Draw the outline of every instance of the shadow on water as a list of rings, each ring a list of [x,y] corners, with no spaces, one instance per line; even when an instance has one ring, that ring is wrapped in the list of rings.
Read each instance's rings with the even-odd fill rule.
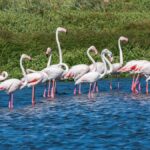
[[[116,80],[113,81],[114,90],[110,91],[109,88],[109,80],[104,80],[99,82],[99,86],[100,92],[94,95],[94,99],[89,99],[87,96],[88,88],[88,84],[83,85],[82,88],[83,94],[81,95],[73,96],[73,89],[74,87],[72,82],[58,82],[57,97],[53,100],[42,98],[42,93],[43,85],[39,85],[36,89],[37,104],[33,109],[31,105],[31,89],[25,89],[15,93],[15,110],[9,111],[7,107],[8,97],[5,93],[1,92],[0,95],[1,99],[0,104],[0,137],[1,149],[59,149],[101,149],[111,150],[116,149],[150,149],[149,142],[150,144],[150,116],[149,118],[150,110],[150,96],[146,96],[144,92],[144,80],[142,84],[143,89],[142,94],[135,95],[130,92],[131,79],[121,79],[121,90],[118,92]]]

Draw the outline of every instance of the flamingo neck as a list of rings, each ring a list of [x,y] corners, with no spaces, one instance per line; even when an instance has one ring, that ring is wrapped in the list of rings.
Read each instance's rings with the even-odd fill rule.
[[[121,46],[121,40],[119,38],[118,43],[118,45],[120,58],[120,64],[122,67],[123,63],[123,54]]]
[[[104,71],[102,74],[101,73],[99,78],[103,78],[107,72],[107,65],[105,59],[106,61],[105,53],[102,53],[101,55],[102,61],[104,64]]]
[[[56,40],[58,48],[59,54],[59,63],[62,63],[62,51],[60,45],[60,44],[58,36],[59,32],[60,31],[56,30]]]
[[[94,68],[94,71],[96,71],[96,62],[95,61],[90,54],[90,51],[93,50],[89,48],[87,51],[87,55],[89,59],[90,59],[93,64]]]
[[[110,61],[105,57],[104,58],[109,67],[109,71],[107,68],[107,74],[109,74],[113,71],[113,67]]]
[[[47,67],[49,67],[51,63],[52,55],[51,53],[50,55],[47,63]]]
[[[23,57],[21,57],[20,60],[20,67],[22,71],[23,76],[26,76],[26,73],[22,63],[23,61]]]

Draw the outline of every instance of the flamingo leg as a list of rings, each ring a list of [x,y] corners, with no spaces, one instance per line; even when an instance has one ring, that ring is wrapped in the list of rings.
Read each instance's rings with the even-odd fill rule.
[[[51,81],[49,79],[48,84],[48,91],[47,96],[48,98],[51,97],[51,93],[50,95],[51,91],[50,92],[51,88]]]
[[[142,89],[141,88],[141,75],[139,78],[139,82],[138,87],[140,93]]]
[[[110,85],[110,90],[112,90],[112,76],[110,79],[109,87]]]
[[[141,75],[138,74],[134,83],[133,88],[133,93],[138,94],[138,90],[136,88],[137,84],[138,86],[139,80],[139,76]]]
[[[35,86],[32,86],[32,106],[36,105],[35,104]]]
[[[78,94],[81,95],[81,84],[79,84]]]
[[[90,83],[89,91],[88,96],[90,99],[91,97],[91,93],[92,87],[92,83]]]
[[[54,90],[55,86],[55,80],[52,80],[52,87],[51,94],[51,98],[54,98],[55,94],[54,96],[55,88]]]
[[[96,88],[96,82],[94,82],[93,88],[92,92],[94,93]]]
[[[74,91],[74,95],[76,95],[77,87],[77,85],[75,85]]]
[[[13,109],[13,94],[11,92],[9,95],[9,101],[8,105],[9,109]]]
[[[43,97],[46,98],[47,86],[47,80],[44,87]]]
[[[13,100],[14,102],[13,97],[13,93],[11,93],[11,108],[12,110],[14,106],[13,105]]]
[[[148,89],[148,82],[146,82],[146,92],[147,96],[149,92]]]
[[[118,90],[120,89],[120,79],[119,74],[117,74],[117,75],[118,84],[117,82]]]
[[[131,89],[132,93],[133,91],[135,80],[135,75],[134,73],[132,81]]]
[[[98,83],[97,81],[96,83],[96,92],[98,93],[99,92]]]

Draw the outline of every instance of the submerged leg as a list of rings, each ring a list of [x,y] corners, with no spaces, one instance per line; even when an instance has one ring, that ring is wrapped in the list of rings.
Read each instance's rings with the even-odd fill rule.
[[[81,84],[79,84],[78,94],[81,95]]]
[[[35,104],[35,86],[32,86],[32,106],[36,105]]]
[[[97,81],[96,83],[96,92],[98,93],[99,92],[98,83]]]
[[[48,83],[48,91],[47,96],[48,98],[51,97],[51,80],[49,80]]]
[[[52,87],[51,94],[51,98],[54,98],[55,97],[54,93],[55,89],[54,91],[55,85],[55,80],[52,80]]]
[[[43,97],[46,98],[47,88],[47,82],[46,80],[44,88]]]
[[[135,75],[134,73],[132,81],[131,90],[133,92],[135,81]]]
[[[117,75],[118,84],[117,82],[118,90],[120,89],[120,78],[119,74],[117,74]]]
[[[13,108],[13,94],[11,93],[10,92],[9,97],[8,108],[11,109]]]
[[[77,87],[77,85],[75,85],[74,90],[74,95],[76,95]]]
[[[139,76],[141,75],[138,74],[133,86],[133,93],[138,94],[138,89],[137,91],[136,87],[139,83]]]
[[[110,87],[110,90],[112,90],[112,76],[110,79],[110,84],[109,82],[110,86],[109,84]]]
[[[91,93],[92,87],[92,83],[90,83],[89,90],[88,97],[91,98]]]

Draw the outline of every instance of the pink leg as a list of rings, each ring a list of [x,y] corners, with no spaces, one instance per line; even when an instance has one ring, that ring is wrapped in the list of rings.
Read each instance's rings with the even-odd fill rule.
[[[35,86],[32,86],[32,106],[36,105],[35,104]]]
[[[51,93],[50,89],[51,83],[50,79],[48,82],[48,90],[47,97],[50,98],[51,96],[51,94],[49,93]]]
[[[46,91],[47,85],[47,81],[45,84],[43,95],[44,98],[46,98],[46,94],[47,90]]]
[[[141,75],[138,74],[133,86],[133,93],[138,94],[138,89],[137,91],[136,87],[139,83],[139,76]]]
[[[11,93],[11,108],[12,110],[14,106],[13,105],[13,93]]]
[[[98,86],[98,82],[96,82],[96,90],[97,94],[99,91]]]
[[[93,88],[92,92],[94,93],[96,88],[96,82],[94,82]]]
[[[91,93],[92,87],[92,83],[90,83],[89,91],[88,96],[90,99],[91,97]]]
[[[55,82],[55,80],[52,80],[52,87],[51,94],[51,98],[54,98],[55,95],[54,94]]]
[[[110,79],[110,90],[112,90],[112,79]]]
[[[77,85],[75,85],[74,91],[74,95],[76,95]]]
[[[131,88],[132,93],[133,91],[133,90],[135,79],[135,75],[133,75],[132,83]]]
[[[79,84],[78,94],[81,95],[81,84]]]
[[[9,95],[9,99],[8,108],[11,109],[11,92]]]
[[[147,96],[149,92],[148,89],[148,82],[146,82],[146,92]]]

